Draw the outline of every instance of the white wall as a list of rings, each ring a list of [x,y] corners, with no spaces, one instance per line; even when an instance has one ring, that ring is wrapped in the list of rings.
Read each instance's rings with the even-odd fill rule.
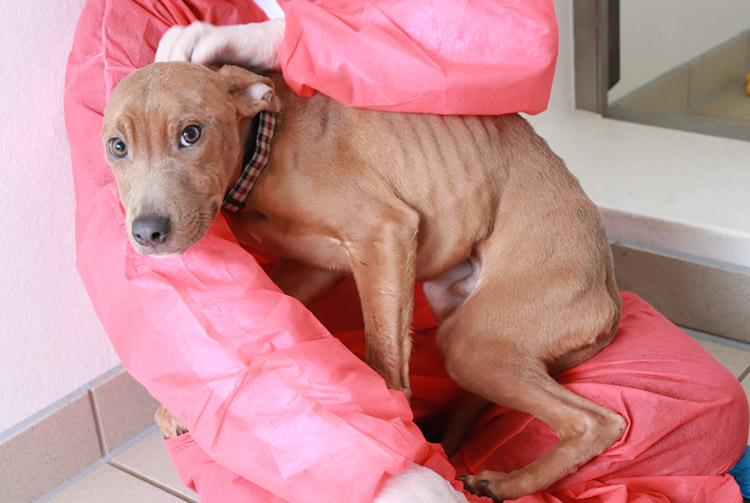
[[[119,363],[97,320],[75,269],[73,189],[68,146],[64,129],[62,103],[65,65],[83,0],[38,0],[33,2],[2,2],[3,19],[10,20],[0,32],[0,108],[2,115],[0,132],[0,278],[0,433],[75,390]]]
[[[618,99],[674,68],[706,52],[750,28],[750,0],[723,0],[712,2],[700,0],[625,0],[620,2],[621,28],[621,80],[609,93],[610,101]]]
[[[559,53],[548,110],[538,116],[539,119],[543,119],[547,116],[563,113],[569,113],[575,108],[574,99],[574,73],[573,56],[574,52],[573,29],[573,0],[554,0],[554,4],[559,28]]]

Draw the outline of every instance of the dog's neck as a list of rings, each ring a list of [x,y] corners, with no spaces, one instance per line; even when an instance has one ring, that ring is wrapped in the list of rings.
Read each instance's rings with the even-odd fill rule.
[[[276,121],[275,113],[261,110],[252,121],[243,157],[241,172],[238,179],[225,195],[222,208],[231,212],[238,212],[244,208],[245,203],[267,163],[270,156],[270,147]]]

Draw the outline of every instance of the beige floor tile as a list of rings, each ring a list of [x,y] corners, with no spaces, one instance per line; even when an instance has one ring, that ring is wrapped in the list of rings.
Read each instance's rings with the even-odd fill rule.
[[[184,501],[148,483],[126,473],[112,466],[105,464],[73,485],[67,488],[49,500],[49,503],[133,503],[137,502],[150,503],[184,503]]]
[[[173,467],[171,459],[163,442],[161,432],[156,431],[112,459],[114,462],[143,477],[157,482],[190,499],[198,502],[198,495],[184,486]]]
[[[747,95],[744,83],[738,83],[719,96],[693,111],[692,115],[721,120],[726,120],[746,124],[750,124],[750,96]]]
[[[746,37],[742,37],[708,54],[690,65],[689,96],[689,107],[695,107],[711,96],[742,76],[745,72],[748,55],[748,45]]]
[[[621,103],[620,106],[627,108],[664,113],[677,114],[683,113],[687,109],[688,103],[688,69],[685,68],[673,74],[663,78],[641,91]]]
[[[698,337],[692,336],[698,343],[715,358],[731,371],[738,378],[750,365],[750,351],[723,344],[712,340],[708,340]]]
[[[43,418],[4,441],[0,445],[0,502],[16,503],[32,501],[45,494],[95,462],[102,456],[89,395],[84,393]]]
[[[145,389],[126,372],[122,371],[94,388],[94,393],[104,436],[106,451],[110,453],[122,444],[154,425],[154,414],[160,405]]]

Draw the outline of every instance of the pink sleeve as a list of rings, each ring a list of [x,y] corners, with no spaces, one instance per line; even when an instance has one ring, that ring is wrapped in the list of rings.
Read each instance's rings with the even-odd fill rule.
[[[391,111],[444,114],[501,114],[514,112],[539,113],[547,107],[557,58],[558,29],[552,0],[490,1],[427,0],[423,1],[383,0],[376,2],[364,0],[321,0],[314,2],[303,0],[281,0],[286,16],[286,28],[279,54],[286,81],[298,94],[309,96],[315,89],[347,105]]]
[[[161,32],[176,22],[186,25],[197,8],[209,20],[221,14],[225,23],[260,20],[257,10],[236,10],[231,2],[192,2],[192,10],[157,4],[150,10],[131,0],[89,1],[81,17],[66,77],[66,120],[72,152],[77,203],[76,224],[78,255],[77,266],[98,315],[119,356],[130,373],[187,425],[196,444],[215,462],[286,502],[370,501],[388,474],[398,473],[417,459],[450,478],[453,469],[425,440],[411,420],[411,412],[403,395],[387,390],[382,379],[344,347],[298,302],[281,294],[250,255],[238,245],[221,217],[202,241],[182,256],[162,260],[136,255],[128,241],[116,188],[104,159],[99,131],[104,103],[116,82],[124,75],[150,60]]]

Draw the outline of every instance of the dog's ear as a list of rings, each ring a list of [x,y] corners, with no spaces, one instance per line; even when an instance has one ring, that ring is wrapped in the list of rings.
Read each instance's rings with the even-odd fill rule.
[[[278,112],[281,107],[280,101],[275,93],[272,81],[266,77],[261,76],[237,66],[228,65],[221,68],[218,73],[223,77],[226,83],[228,92],[233,98],[238,111],[243,115],[248,117],[253,116],[263,110]]]

